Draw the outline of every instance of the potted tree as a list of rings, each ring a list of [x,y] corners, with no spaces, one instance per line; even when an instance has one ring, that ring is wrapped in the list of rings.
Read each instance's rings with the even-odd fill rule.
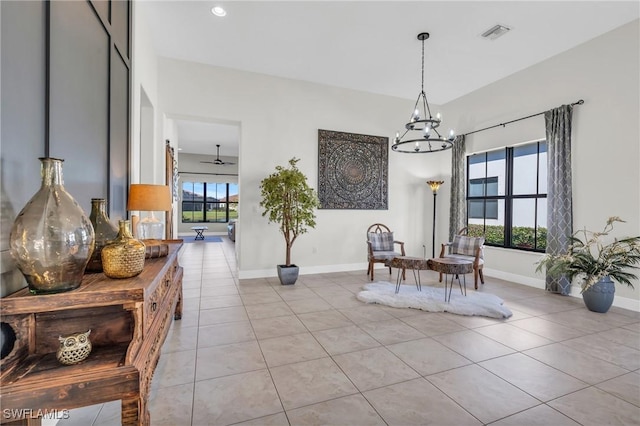
[[[294,284],[297,279],[299,271],[299,267],[291,263],[291,249],[298,236],[306,232],[308,228],[314,228],[316,223],[314,211],[320,204],[315,190],[308,185],[306,176],[297,167],[298,158],[289,159],[289,167],[277,166],[275,172],[262,180],[260,185],[262,200],[259,205],[263,208],[262,216],[268,218],[269,223],[277,223],[285,239],[286,249],[285,264],[277,265],[278,275],[282,285]]]
[[[607,312],[613,302],[615,289],[612,279],[633,288],[632,279],[637,279],[637,274],[628,270],[638,269],[637,265],[640,261],[640,236],[615,239],[606,245],[602,240],[613,230],[614,222],[625,222],[618,217],[609,217],[602,232],[595,232],[584,229],[575,232],[570,238],[571,243],[566,252],[558,255],[546,254],[537,264],[536,272],[545,269],[552,276],[564,275],[572,281],[576,277],[583,278],[581,291],[585,304],[589,310],[602,313]]]

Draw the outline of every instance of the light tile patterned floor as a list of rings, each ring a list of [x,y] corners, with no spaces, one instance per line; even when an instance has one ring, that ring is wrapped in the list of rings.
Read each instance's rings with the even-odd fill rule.
[[[281,286],[276,278],[237,281],[234,246],[226,237],[223,243],[185,243],[180,261],[184,268],[184,318],[172,325],[151,387],[150,406],[152,425],[219,425],[236,424],[259,425],[482,425],[640,425],[640,313],[613,308],[605,315],[587,311],[579,299],[547,294],[543,291],[486,277],[486,284],[479,290],[501,296],[515,315],[507,321],[368,305],[358,302],[354,295],[367,281],[365,271],[301,276],[294,286]],[[118,401],[70,411],[71,417],[59,425],[120,425],[120,406]],[[437,286],[435,273],[422,272],[423,283]],[[376,279],[389,279],[384,269],[378,270]]]

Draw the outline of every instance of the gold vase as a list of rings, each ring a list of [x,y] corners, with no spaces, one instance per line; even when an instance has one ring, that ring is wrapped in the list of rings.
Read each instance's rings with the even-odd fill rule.
[[[102,260],[103,271],[106,276],[110,278],[128,278],[133,277],[141,273],[144,267],[145,255],[145,247],[144,243],[134,238],[130,233],[130,220],[119,220],[119,231],[116,239],[107,243],[102,250],[101,256]]]

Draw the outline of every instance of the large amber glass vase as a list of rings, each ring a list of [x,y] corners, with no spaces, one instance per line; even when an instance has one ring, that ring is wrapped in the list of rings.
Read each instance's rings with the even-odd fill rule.
[[[86,266],[94,249],[94,231],[88,216],[69,193],[64,189],[62,167],[63,160],[52,158],[40,158],[42,183],[40,189],[29,201],[18,215],[12,227],[10,237],[10,251],[18,267],[25,277],[31,292],[35,294],[55,293],[72,290],[80,286]]]
[[[91,272],[102,272],[103,270],[101,255],[103,247],[110,241],[115,239],[118,233],[118,229],[109,219],[106,210],[106,200],[102,198],[91,198],[92,207],[90,215],[90,220],[95,232],[95,248],[87,266],[86,271]]]

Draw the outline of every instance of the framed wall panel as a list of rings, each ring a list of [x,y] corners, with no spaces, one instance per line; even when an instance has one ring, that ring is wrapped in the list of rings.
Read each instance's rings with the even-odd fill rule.
[[[320,201],[321,209],[355,209],[386,210],[388,206],[388,159],[389,141],[387,137],[375,136],[324,130],[318,130],[318,194]]]

